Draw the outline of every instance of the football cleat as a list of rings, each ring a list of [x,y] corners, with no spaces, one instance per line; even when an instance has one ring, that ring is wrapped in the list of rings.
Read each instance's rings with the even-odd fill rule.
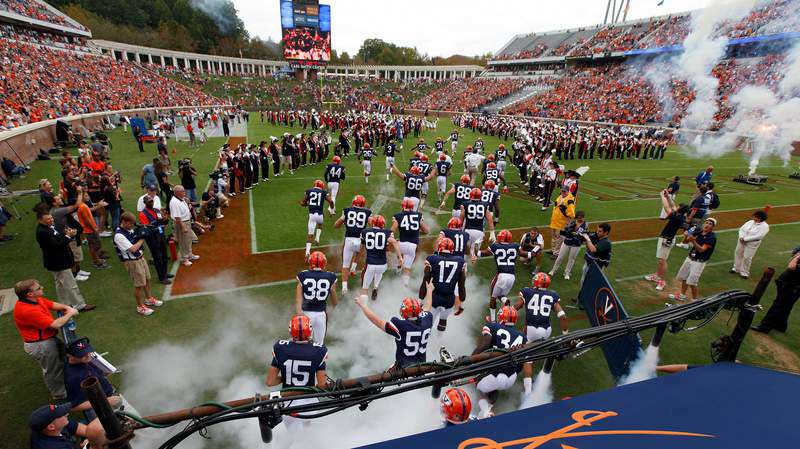
[[[542,272],[539,272],[533,275],[533,286],[537,288],[548,288],[550,284],[551,280],[550,276],[546,273]]]
[[[470,200],[472,200],[476,201],[480,200],[482,196],[482,192],[479,188],[475,187],[470,192]]]
[[[468,420],[470,416],[472,406],[470,397],[462,388],[449,388],[444,394],[441,399],[441,411],[443,416],[448,422],[455,423],[462,423]]]
[[[487,165],[487,169],[495,169],[497,168],[496,163],[492,162],[491,162]]]
[[[375,215],[370,217],[370,221],[373,227],[380,228],[384,228],[386,223],[384,217],[380,215]]]
[[[454,243],[452,239],[445,237],[439,239],[436,249],[438,253],[446,253],[451,254],[454,250]]]
[[[332,160],[333,163],[335,164],[339,164],[341,162],[341,158],[338,156],[334,156]]]
[[[352,201],[352,206],[357,207],[365,207],[366,203],[365,197],[364,196],[359,194],[354,197]]]
[[[487,180],[484,184],[484,188],[485,188],[489,190],[493,190],[496,186],[495,182],[492,180]]]
[[[414,298],[407,297],[402,300],[400,308],[400,313],[403,319],[410,319],[418,317],[422,311],[422,307],[420,301]]]
[[[312,328],[310,320],[306,315],[296,315],[291,318],[289,325],[289,328],[291,336],[294,341],[306,341],[310,339],[312,335]]]
[[[500,243],[511,243],[513,239],[513,236],[510,230],[501,230],[497,235],[497,241]]]
[[[410,199],[408,198],[404,198],[401,203],[402,210],[406,211],[413,210],[414,208],[414,202]]]
[[[461,184],[467,184],[467,186],[470,182],[470,176],[465,174],[461,176],[460,179]]]
[[[504,324],[509,324],[514,325],[517,320],[517,312],[515,308],[507,305],[502,307],[497,314],[497,322]]]
[[[325,184],[321,179],[320,181],[319,179],[314,181],[314,187],[317,188],[323,189],[325,188]]]
[[[460,229],[462,228],[462,224],[461,219],[457,217],[454,217],[449,220],[447,225],[448,229]]]
[[[317,269],[321,270],[325,268],[327,261],[325,254],[319,251],[314,251],[309,257],[309,265],[311,270]]]
[[[422,172],[421,171],[420,167],[416,166],[412,166],[410,170],[410,173],[414,175],[418,175]]]

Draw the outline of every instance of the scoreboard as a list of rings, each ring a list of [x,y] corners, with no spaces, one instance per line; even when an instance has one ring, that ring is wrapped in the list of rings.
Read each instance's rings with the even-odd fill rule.
[[[284,58],[289,61],[292,67],[320,68],[330,61],[331,45],[330,31],[331,27],[330,5],[320,5],[318,0],[281,0],[280,5]]]

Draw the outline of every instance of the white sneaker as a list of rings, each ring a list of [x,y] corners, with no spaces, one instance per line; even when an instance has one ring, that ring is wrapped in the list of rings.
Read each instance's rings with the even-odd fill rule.
[[[548,272],[548,274],[550,277],[554,276],[554,271],[552,270]]]
[[[102,231],[104,232],[100,232],[99,235],[101,237],[109,237],[113,235],[114,234],[110,231]]]
[[[344,286],[342,286],[342,293],[348,293],[348,287]]]
[[[85,276],[87,277],[91,275],[91,273],[83,270],[80,270],[78,273],[78,275]]]
[[[649,274],[644,277],[646,281],[656,282],[660,280],[660,278],[655,274]]]
[[[148,316],[154,313],[154,310],[146,306],[137,306],[137,313],[138,313],[144,316]]]
[[[190,257],[191,261],[199,260],[200,258],[200,256],[198,255],[193,255]]]
[[[75,280],[78,281],[82,282],[88,280],[89,278],[88,276],[84,276],[79,274],[80,275],[75,276]]]
[[[564,280],[570,280],[570,275],[567,273],[565,273],[564,276]]]
[[[189,260],[185,260],[182,264],[184,265],[182,266],[186,266],[188,267],[193,265],[193,263]]]
[[[144,300],[144,304],[147,306],[153,307],[158,307],[162,306],[164,302],[153,297]]]

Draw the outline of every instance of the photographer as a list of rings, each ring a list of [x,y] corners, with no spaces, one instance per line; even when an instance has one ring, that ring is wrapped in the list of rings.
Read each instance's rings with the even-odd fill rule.
[[[575,214],[575,219],[570,222],[564,229],[560,231],[560,235],[564,237],[563,243],[562,243],[557,257],[551,270],[548,274],[552,277],[556,274],[564,259],[568,259],[564,272],[564,279],[569,280],[572,269],[583,242],[582,236],[588,232],[588,224],[585,220],[585,215],[584,211],[577,211]]]
[[[684,242],[691,246],[689,254],[684,261],[677,274],[676,278],[681,281],[680,293],[670,294],[668,298],[684,302],[687,298],[686,293],[688,287],[691,287],[692,300],[698,299],[698,285],[700,277],[707,263],[714,251],[717,242],[716,235],[713,230],[717,223],[715,218],[708,218],[703,222],[702,229],[694,226],[684,233]]]
[[[657,244],[657,269],[656,273],[645,276],[645,280],[656,282],[656,290],[660,291],[664,289],[666,283],[664,279],[667,267],[667,261],[672,248],[675,244],[674,240],[676,235],[679,230],[686,230],[689,226],[686,221],[686,215],[690,209],[688,205],[683,204],[676,206],[673,201],[673,196],[669,189],[666,189],[661,191],[662,209],[667,212],[664,217],[667,221],[660,234]]]
[[[793,253],[785,271],[781,274],[775,282],[777,287],[775,300],[758,326],[754,326],[752,329],[759,332],[768,333],[773,329],[782,332],[786,332],[788,325],[788,319],[794,305],[800,297],[800,267],[797,266],[800,262],[800,247],[793,249]]]
[[[597,225],[596,232],[592,233],[585,233],[581,235],[586,245],[586,253],[584,257],[586,261],[583,268],[583,273],[581,279],[581,287],[588,271],[588,260],[594,260],[602,271],[610,264],[612,248],[612,244],[608,237],[612,228],[609,223],[602,223]]]
[[[154,199],[150,197],[145,197],[144,201],[145,207],[139,214],[139,220],[141,224],[153,228],[153,232],[148,233],[143,237],[152,256],[160,282],[165,285],[171,284],[170,278],[174,276],[168,273],[168,268],[167,245],[165,235],[165,226],[168,222],[161,209],[156,208],[154,204]]]
[[[187,194],[192,203],[196,203],[197,201],[195,177],[197,176],[196,170],[192,165],[192,161],[190,158],[186,158],[179,161],[179,173],[182,185],[186,191]]]
[[[152,297],[150,285],[150,271],[141,249],[145,241],[142,234],[148,231],[147,227],[140,228],[135,231],[136,225],[136,218],[132,213],[127,212],[121,215],[120,225],[115,231],[113,240],[117,254],[132,279],[134,287],[134,294],[137,304],[137,312],[145,317],[154,313],[150,306],[161,306],[163,302]]]

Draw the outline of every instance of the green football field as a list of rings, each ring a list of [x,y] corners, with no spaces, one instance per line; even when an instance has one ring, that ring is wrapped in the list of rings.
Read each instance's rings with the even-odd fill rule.
[[[111,260],[112,269],[94,272],[90,280],[79,285],[89,302],[99,304],[98,310],[77,316],[78,330],[123,371],[112,380],[142,414],[161,412],[205,402],[232,399],[266,391],[262,382],[274,340],[287,337],[286,321],[293,312],[294,285],[256,286],[214,296],[200,295],[172,300],[150,317],[137,316],[127,275],[117,260]],[[796,165],[785,167],[777,160],[765,160],[758,172],[770,176],[767,186],[757,187],[730,182],[731,177],[746,171],[747,159],[735,152],[712,161],[688,157],[671,146],[665,160],[569,161],[568,169],[588,165],[591,169],[581,180],[580,206],[590,222],[657,217],[660,208],[657,194],[671,176],[680,175],[684,180],[678,201],[689,201],[693,176],[712,163],[722,211],[799,204],[800,182],[786,177]],[[259,184],[249,194],[235,198],[252,208],[252,245],[258,252],[302,248],[305,242],[307,210],[299,205],[304,190],[322,176],[324,165],[319,163]],[[0,340],[5,348],[4,363],[0,365],[0,434],[5,435],[0,447],[17,449],[27,445],[26,421],[30,411],[49,400],[37,364],[25,354],[10,314],[0,317]],[[329,349],[328,373],[332,378],[346,378],[383,371],[393,359],[394,343],[363,318],[349,299],[340,295],[340,306],[331,312],[327,342]],[[660,309],[670,300],[641,277],[655,270],[655,237],[626,241],[624,225],[613,229],[614,259],[606,274],[632,316]],[[701,280],[702,296],[729,289],[751,290],[764,267],[771,266],[783,271],[791,249],[798,245],[799,223],[774,225],[756,256],[750,281],[728,274],[736,241],[736,231],[720,231],[719,245]],[[0,247],[0,288],[11,288],[17,280],[35,277],[45,286],[45,295],[54,296],[52,277],[41,266],[41,255],[34,238],[35,218],[30,211],[36,198],[24,195],[14,202],[23,219],[11,221],[6,231],[17,239]],[[465,315],[452,319],[446,335],[429,343],[432,359],[442,343],[459,355],[472,351],[485,313],[489,282],[494,273],[494,262],[486,258],[471,269]],[[800,371],[799,318],[795,312],[787,334],[749,335],[738,357],[742,362],[791,371]],[[344,161],[348,176],[339,193],[339,211],[357,193],[365,195],[369,206],[380,198],[384,217],[400,211],[401,183],[395,176],[386,182],[383,155],[375,158],[369,184],[365,184],[354,156]],[[572,396],[615,386],[600,351],[593,351],[577,359],[557,364],[554,371],[554,397]],[[725,311],[709,325],[698,330],[665,336],[660,355],[663,363],[709,363],[709,343],[732,329],[733,322]],[[112,132],[112,164],[123,173],[125,206],[132,209],[139,194],[138,179],[142,165],[156,154],[153,146],[140,154],[130,136],[119,130]],[[505,172],[513,192],[503,196],[500,229],[548,225],[550,214],[521,194],[516,170],[511,167]],[[386,275],[376,311],[386,319],[396,312],[398,300],[415,293],[402,287],[391,270]],[[194,442],[195,447],[243,448],[241,433],[257,435],[257,426],[210,429],[211,441]],[[201,177],[212,169],[221,140],[216,138],[195,152],[184,143],[174,144],[178,157],[192,157]],[[12,190],[35,188],[39,178],[57,179],[59,168],[57,161],[35,162],[31,174],[11,185]],[[258,114],[250,114],[249,139],[252,143],[299,129],[286,130],[258,123]],[[565,299],[577,295],[580,261],[570,282],[555,277],[552,286]],[[495,410],[510,411],[519,404],[520,383],[502,397]],[[333,219],[326,216],[322,244],[341,242],[343,231],[332,229]],[[433,198],[424,212],[435,228],[445,225],[450,213],[436,214]],[[430,146],[437,136],[448,136],[451,126],[442,118],[437,131],[422,134]],[[225,289],[225,272],[204,280],[204,290]],[[514,294],[530,280],[530,268],[519,264]],[[567,309],[572,329],[588,326],[587,321],[576,309]],[[673,277],[685,254],[675,248],[670,258],[669,277]],[[400,428],[405,432],[421,431],[439,424],[432,421],[429,426],[417,423]],[[478,136],[463,129],[459,151]],[[486,148],[493,151],[499,141],[485,136]],[[773,284],[762,301],[769,306],[774,297]],[[415,267],[413,287],[419,286],[420,261]],[[406,150],[397,159],[402,168],[409,155]],[[301,268],[301,260],[287,259],[284,263]],[[105,248],[113,254],[110,239],[104,239]],[[200,245],[216,236],[200,236]],[[545,258],[544,269],[549,270],[552,262]],[[406,149],[412,145],[413,139],[406,139]],[[641,335],[646,343],[652,333]],[[154,290],[163,295],[160,284]]]

